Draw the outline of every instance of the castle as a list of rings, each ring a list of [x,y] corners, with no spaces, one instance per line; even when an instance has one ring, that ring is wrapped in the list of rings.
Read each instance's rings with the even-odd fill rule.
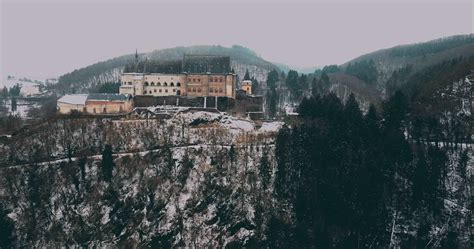
[[[78,112],[94,115],[122,114],[131,112],[134,107],[143,108],[154,106],[170,104],[195,108],[212,108],[226,111],[231,110],[236,113],[259,112],[263,102],[261,96],[252,96],[252,81],[242,81],[242,89],[237,89],[237,76],[230,67],[230,57],[226,56],[206,55],[192,55],[184,54],[182,60],[158,61],[138,61],[138,52],[135,52],[135,61],[126,65],[120,79],[119,94],[74,94],[66,95],[58,100],[58,113],[63,114]]]
[[[230,67],[230,58],[225,56],[205,55],[190,55],[184,54],[182,60],[168,61],[138,61],[138,55],[136,52],[135,57],[135,63],[127,66],[121,76],[121,85],[119,89],[120,94],[127,94],[133,96],[177,96],[200,97],[222,97],[235,98],[236,94],[236,89],[237,75],[233,73]]]

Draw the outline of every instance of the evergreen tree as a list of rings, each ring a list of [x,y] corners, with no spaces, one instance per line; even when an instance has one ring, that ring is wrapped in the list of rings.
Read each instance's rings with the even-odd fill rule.
[[[271,70],[267,76],[267,82],[266,80],[267,86],[267,92],[266,97],[267,99],[269,116],[273,118],[276,114],[277,110],[277,100],[276,83],[278,82],[279,78],[278,72],[274,70]]]
[[[0,248],[12,248],[15,246],[13,245],[14,239],[14,222],[8,217],[3,205],[0,202]]]
[[[256,79],[252,77],[251,82],[252,80],[252,93],[254,94],[258,94],[260,92],[259,83]]]
[[[286,196],[287,172],[288,155],[289,144],[288,144],[290,136],[290,130],[285,124],[280,130],[276,139],[276,150],[275,152],[277,160],[277,169],[275,175],[275,183],[274,190],[276,195],[282,197]]]
[[[349,124],[351,123],[354,124],[354,122],[359,123],[362,121],[362,113],[359,107],[359,105],[353,93],[352,92],[349,96],[349,97],[346,102],[344,109],[345,115],[348,120]]]
[[[231,163],[235,162],[237,153],[236,152],[234,144],[233,143],[230,147],[228,154],[230,159]]]
[[[384,104],[384,111],[385,127],[389,129],[402,129],[402,122],[406,120],[408,112],[408,101],[405,96],[401,91],[397,91],[389,100],[389,101]]]
[[[4,98],[8,97],[9,93],[7,88],[5,85],[0,93],[0,97]]]
[[[272,171],[270,164],[269,160],[268,162],[267,152],[265,148],[264,148],[262,153],[262,157],[261,157],[259,170],[260,176],[262,180],[262,185],[264,190],[266,190],[267,189],[271,179]]]
[[[113,174],[113,170],[115,166],[113,159],[113,154],[111,145],[107,144],[106,144],[104,149],[102,153],[102,177],[104,181],[110,182],[112,178]]]
[[[18,97],[20,95],[21,89],[21,85],[17,83],[18,84],[16,84],[12,87],[10,88],[9,93],[10,95],[14,97]]]
[[[293,70],[290,70],[287,75],[285,83],[294,97],[298,98],[300,96],[299,81],[299,76],[297,72]]]
[[[318,90],[319,86],[317,78],[313,78],[311,85],[311,92],[313,97],[315,97],[319,95],[320,94],[320,90],[319,88]]]
[[[274,89],[276,86],[276,84],[279,80],[279,76],[277,71],[273,70],[269,72],[267,76],[267,81],[266,81],[268,89]]]
[[[247,68],[244,76],[244,80],[251,80],[248,69]]]

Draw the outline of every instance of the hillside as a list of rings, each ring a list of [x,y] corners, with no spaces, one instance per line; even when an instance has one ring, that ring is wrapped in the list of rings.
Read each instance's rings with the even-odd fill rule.
[[[467,35],[460,35],[442,38],[426,42],[398,46],[386,49],[379,50],[371,53],[360,56],[341,65],[341,69],[346,69],[351,65],[353,66],[358,63],[368,62],[373,61],[376,69],[376,80],[378,89],[385,90],[387,82],[394,72],[402,68],[412,65],[413,73],[427,67],[449,60],[461,57],[469,57],[474,55],[474,34]]]
[[[140,53],[138,58],[143,59],[147,58],[151,60],[166,60],[181,59],[184,54],[206,54],[228,56],[231,58],[231,66],[240,77],[243,77],[247,69],[258,81],[265,81],[267,73],[273,69],[278,69],[275,65],[261,58],[254,52],[247,48],[236,45],[231,47],[200,45],[202,46],[179,47],[157,50],[147,53]],[[92,89],[96,89],[101,85],[112,82],[118,82],[120,74],[126,64],[134,60],[134,55],[130,54],[121,56],[91,65],[74,71],[59,77],[58,84],[53,86],[53,90],[60,94],[76,92],[76,93],[87,92]]]
[[[185,112],[168,119],[134,119],[64,118],[53,119],[26,130],[0,143],[0,165],[0,227],[11,245],[30,248],[43,247],[196,248],[311,248],[308,244],[329,248],[348,248],[360,241],[363,248],[413,248],[433,242],[443,248],[457,248],[448,245],[456,243],[462,248],[469,248],[469,186],[474,163],[471,150],[461,143],[444,148],[417,142],[415,155],[425,155],[435,159],[426,161],[424,156],[408,156],[412,152],[399,126],[394,128],[395,136],[381,132],[389,125],[402,123],[392,119],[382,123],[377,114],[362,117],[356,103],[350,97],[345,106],[332,94],[317,100],[307,100],[301,117],[285,126],[280,122],[268,122],[261,124],[219,113]]]
[[[261,224],[269,212],[261,209],[271,201],[270,179],[262,180],[260,166],[264,157],[271,177],[274,165],[274,137],[282,122],[264,123],[259,129],[253,122],[221,114],[201,112],[179,114],[168,120],[157,120],[59,119],[50,121],[17,136],[9,144],[0,144],[0,153],[9,156],[0,158],[0,165],[32,163],[28,166],[0,167],[0,202],[8,204],[3,207],[11,211],[17,233],[15,244],[27,247],[50,247],[61,244],[106,247],[147,247],[156,248],[189,247],[200,248],[250,244],[262,234]],[[110,180],[103,177],[103,163],[101,152],[106,144],[112,145]],[[17,191],[24,193],[16,196]]]

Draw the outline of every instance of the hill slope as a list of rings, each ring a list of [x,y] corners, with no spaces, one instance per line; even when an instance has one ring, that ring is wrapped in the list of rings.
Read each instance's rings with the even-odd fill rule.
[[[386,49],[379,50],[371,53],[360,56],[342,65],[341,68],[346,69],[351,65],[353,66],[358,63],[373,61],[375,65],[377,78],[376,80],[378,89],[385,90],[387,82],[394,72],[400,69],[411,65],[414,73],[425,68],[449,60],[455,59],[461,57],[469,57],[474,55],[474,34],[467,35],[460,35],[442,38],[426,42],[406,45],[402,45]]]
[[[273,69],[278,69],[275,65],[261,58],[253,51],[247,48],[236,45],[230,47],[202,45],[201,46],[179,47],[157,50],[147,53],[139,54],[140,59],[147,58],[151,60],[164,60],[181,59],[184,53],[191,54],[206,54],[228,56],[231,58],[231,63],[232,67],[239,76],[243,77],[247,69],[258,81],[265,81],[267,73]],[[134,60],[134,55],[130,54],[121,56],[91,65],[74,71],[59,77],[58,83],[52,89],[60,94],[75,92],[86,92],[106,83],[114,82],[118,82],[120,74],[126,64]]]

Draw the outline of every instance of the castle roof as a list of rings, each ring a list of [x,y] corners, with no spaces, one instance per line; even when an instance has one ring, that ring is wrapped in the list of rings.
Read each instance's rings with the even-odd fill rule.
[[[230,63],[230,57],[226,56],[206,55],[185,54],[182,60],[156,60],[148,61],[148,60],[139,62],[134,65],[127,65],[124,70],[124,73],[134,73],[132,72],[141,73],[166,73],[170,74],[187,73],[193,74],[208,73],[217,73],[226,74],[231,72]]]
[[[85,105],[88,95],[86,94],[69,94],[65,95],[59,99],[58,98],[58,102],[67,104],[78,105]]]
[[[189,73],[208,73],[206,72],[215,73],[228,73],[231,71],[230,64],[230,57],[226,56],[204,55],[195,55],[185,54],[183,58],[183,71]]]
[[[87,101],[127,101],[128,97],[128,96],[120,94],[101,93],[90,93],[87,97]]]

